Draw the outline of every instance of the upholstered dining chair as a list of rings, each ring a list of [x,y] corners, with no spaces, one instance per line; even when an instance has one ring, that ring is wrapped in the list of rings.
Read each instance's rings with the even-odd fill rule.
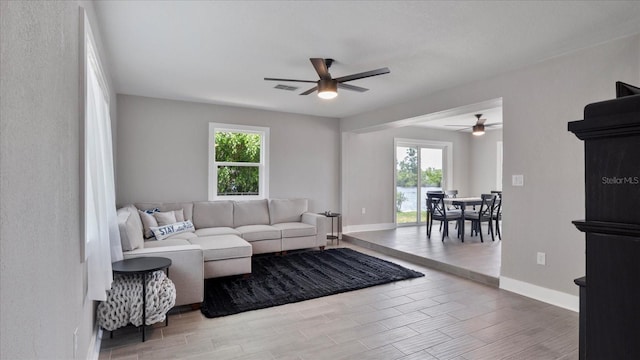
[[[492,217],[497,196],[496,194],[481,194],[482,201],[480,207],[478,211],[465,212],[464,219],[462,220],[470,220],[472,223],[471,234],[475,233],[480,235],[481,242],[484,242],[482,234],[481,225],[483,222],[487,222],[491,235],[493,241],[495,241],[494,231],[492,225]]]
[[[428,193],[427,196],[428,208],[430,208],[431,214],[429,221],[427,224],[427,235],[430,239],[434,220],[440,221],[443,226],[443,230],[441,230],[442,240],[444,243],[444,238],[449,236],[449,222],[454,221],[459,222],[462,218],[460,211],[449,211],[444,203],[445,193]]]

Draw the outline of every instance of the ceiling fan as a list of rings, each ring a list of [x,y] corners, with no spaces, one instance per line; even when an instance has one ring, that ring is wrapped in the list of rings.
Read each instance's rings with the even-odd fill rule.
[[[472,130],[472,134],[476,136],[480,136],[484,134],[485,132],[485,127],[489,127],[503,124],[501,123],[497,123],[485,124],[486,120],[487,119],[482,119],[482,114],[475,114],[476,120],[477,118],[475,126],[469,127],[465,125],[446,125],[449,126],[455,126],[457,127],[462,126],[465,128],[459,130],[463,130],[471,128]]]
[[[336,78],[332,78],[328,70],[335,60],[331,59],[313,58],[309,58],[316,71],[320,80],[304,80],[292,79],[270,78],[264,78],[264,80],[271,81],[301,82],[308,83],[316,83],[317,85],[299,95],[308,95],[317,90],[319,98],[328,99],[336,98],[338,88],[360,92],[366,92],[368,89],[362,87],[346,84],[344,83],[351,81],[369,77],[381,75],[390,73],[390,70],[386,67],[374,70],[349,75]]]

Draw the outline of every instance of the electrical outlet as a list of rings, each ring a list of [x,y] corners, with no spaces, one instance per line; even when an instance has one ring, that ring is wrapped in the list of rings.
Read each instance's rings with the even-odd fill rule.
[[[361,211],[363,216],[364,215],[366,214],[366,208],[364,207],[363,206]]]
[[[524,186],[524,176],[522,175],[512,175],[512,186],[517,186],[521,187]]]
[[[537,264],[540,265],[546,265],[546,253],[542,252],[538,252],[537,255]]]

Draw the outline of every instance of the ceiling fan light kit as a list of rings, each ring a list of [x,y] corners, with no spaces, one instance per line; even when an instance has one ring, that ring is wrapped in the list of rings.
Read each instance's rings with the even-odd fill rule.
[[[320,79],[318,82],[318,97],[325,99],[332,99],[338,96],[337,90],[338,84],[336,80],[332,79]]]
[[[484,125],[480,124],[478,125],[474,125],[472,134],[476,136],[480,136],[484,134],[485,134],[485,132]]]
[[[332,99],[338,96],[337,91],[338,87],[348,90],[359,92],[364,92],[369,89],[353,85],[344,84],[345,82],[391,73],[387,67],[345,76],[334,79],[328,71],[329,67],[333,64],[334,59],[310,58],[310,60],[319,77],[319,80],[305,80],[293,79],[271,78],[264,78],[264,80],[269,81],[301,82],[314,83],[317,85],[299,95],[308,95],[317,90],[319,98],[326,99]]]

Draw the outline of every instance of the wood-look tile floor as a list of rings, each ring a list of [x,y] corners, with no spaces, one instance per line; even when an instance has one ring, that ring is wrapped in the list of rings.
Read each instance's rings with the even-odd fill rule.
[[[131,326],[116,330],[111,340],[106,331],[101,343],[100,359],[285,359],[289,360],[324,359],[406,359],[578,359],[578,314],[490,286],[410,263],[341,241],[341,246],[350,247],[362,252],[389,260],[424,273],[422,277],[306,301],[213,319],[205,318],[200,311],[183,310],[170,315],[169,325],[155,324],[147,329],[148,340],[142,344],[140,330]]]
[[[447,272],[498,287],[501,263],[501,242],[496,235],[494,242],[487,233],[487,225],[483,223],[483,232],[484,242],[481,241],[479,236],[469,236],[470,225],[467,224],[464,242],[455,236],[455,230],[452,223],[450,230],[451,237],[445,237],[443,242],[436,222],[430,239],[426,235],[426,226],[407,226],[389,230],[350,233],[343,235],[343,239],[351,243],[435,269]]]

